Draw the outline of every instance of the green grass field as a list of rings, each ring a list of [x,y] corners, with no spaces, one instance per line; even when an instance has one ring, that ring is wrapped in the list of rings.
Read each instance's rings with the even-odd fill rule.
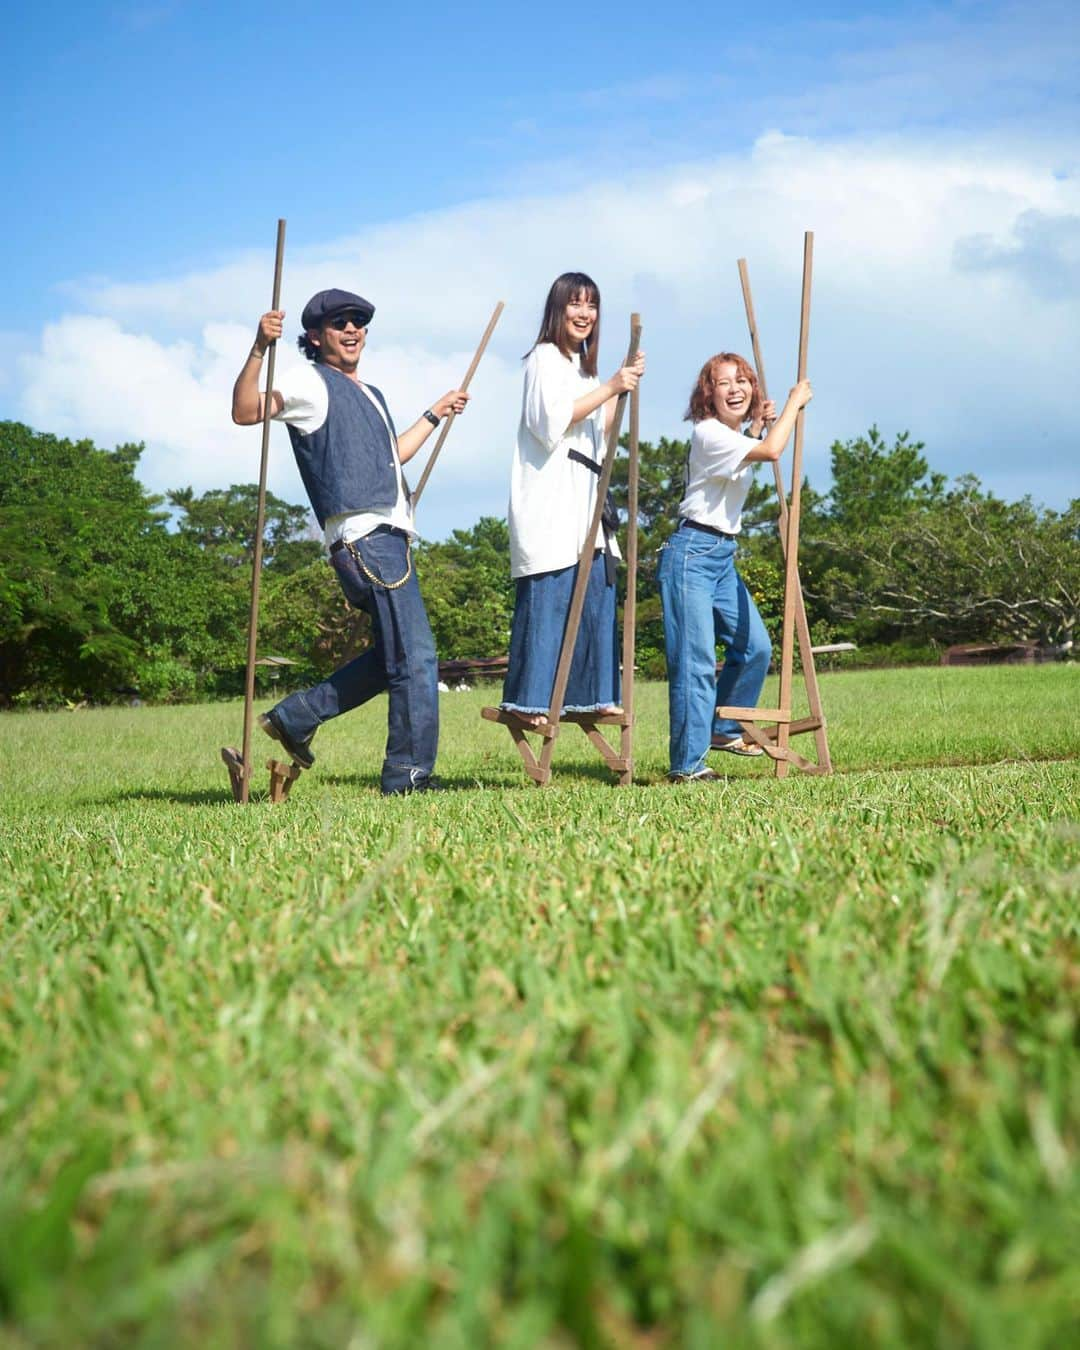
[[[1068,1346],[1080,1340],[1080,929],[1079,882],[1080,670],[1054,667],[829,674],[821,679],[836,775],[775,780],[766,766],[719,755],[723,785],[667,786],[665,688],[639,687],[638,786],[619,791],[575,727],[560,736],[551,788],[529,785],[505,730],[480,721],[484,692],[445,695],[440,773],[456,792],[384,801],[376,790],[385,719],[380,703],[320,732],[317,763],[283,806],[233,806],[217,748],[240,738],[240,705],[0,716],[0,1346],[624,1347]]]

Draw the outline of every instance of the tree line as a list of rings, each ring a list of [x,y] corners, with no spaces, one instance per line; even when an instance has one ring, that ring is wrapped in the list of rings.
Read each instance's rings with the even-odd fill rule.
[[[135,476],[143,446],[126,443],[110,451],[3,421],[0,425],[0,705],[13,706],[138,697],[157,701],[225,697],[242,694],[257,488],[242,484],[197,495],[188,486],[158,496],[147,492]],[[889,445],[873,427],[866,435],[831,447],[832,485],[826,494],[804,485],[800,569],[814,642],[855,641],[866,659],[932,659],[935,649],[953,642],[1027,640],[1062,649],[1072,642],[1080,599],[1080,498],[1060,512],[995,497],[971,474],[951,482],[930,469],[922,444],[903,432]],[[267,494],[259,652],[289,658],[288,682],[312,683],[367,645],[367,616],[348,609],[306,509]],[[495,657],[506,651],[513,600],[506,521],[486,516],[442,542],[417,544],[416,564],[441,658]],[[663,676],[663,635],[655,577],[657,552],[675,524],[689,442],[663,438],[640,446],[638,665],[648,675]],[[740,568],[776,640],[784,598],[775,491],[761,479],[747,501]],[[617,459],[612,486],[625,521],[627,460]],[[268,682],[278,670],[262,667],[259,680]]]

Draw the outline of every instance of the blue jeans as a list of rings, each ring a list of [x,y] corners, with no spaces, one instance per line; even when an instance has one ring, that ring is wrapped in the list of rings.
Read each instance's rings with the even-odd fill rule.
[[[658,575],[663,610],[669,693],[671,773],[692,773],[704,767],[711,739],[727,740],[740,734],[739,723],[714,716],[717,705],[756,706],[771,658],[771,642],[753,600],[735,568],[736,541],[681,526],[661,552]],[[717,641],[725,644],[726,659],[718,677],[715,670]]]
[[[550,707],[558,662],[578,570],[575,566],[518,579],[502,708],[532,714],[546,713]],[[584,713],[619,704],[620,676],[616,623],[615,586],[607,584],[603,552],[596,552],[591,570],[562,710]]]
[[[371,583],[348,548],[332,553],[331,561],[349,603],[371,615],[375,644],[315,687],[289,695],[273,709],[290,737],[307,742],[321,724],[364,703],[385,690],[389,695],[387,743],[381,777],[382,792],[395,793],[422,785],[431,775],[437,752],[439,718],[437,661],[434,641],[414,570],[405,585],[394,589]],[[392,583],[405,575],[408,564],[407,540],[403,532],[382,527],[351,545],[373,576]]]

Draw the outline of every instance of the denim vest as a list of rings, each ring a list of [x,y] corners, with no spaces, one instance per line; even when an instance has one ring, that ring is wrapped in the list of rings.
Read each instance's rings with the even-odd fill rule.
[[[297,464],[320,528],[332,515],[392,509],[397,499],[397,474],[394,450],[382,417],[357,383],[337,370],[317,363],[315,367],[327,386],[328,412],[324,423],[309,435],[288,424],[288,429]],[[381,392],[368,384],[367,388],[385,411],[391,430],[394,425]]]

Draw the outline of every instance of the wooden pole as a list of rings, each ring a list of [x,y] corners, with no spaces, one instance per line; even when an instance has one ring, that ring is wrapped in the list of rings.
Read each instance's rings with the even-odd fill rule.
[[[792,482],[786,534],[784,607],[783,614],[779,705],[790,709],[793,666],[793,639],[796,604],[795,595],[800,585],[797,571],[805,410],[800,408],[796,418],[792,464]],[[813,254],[813,233],[808,231],[804,236],[804,252],[797,379],[801,381],[806,378]],[[777,727],[777,749],[785,752],[788,748],[790,723],[780,723]],[[776,777],[786,777],[790,767],[785,758],[776,759]]]
[[[555,736],[562,713],[562,708],[595,550],[599,536],[605,500],[611,477],[627,396],[623,392],[618,397],[609,432],[607,448],[601,473],[597,482],[597,495],[590,527],[579,558],[578,571],[563,639],[548,718],[553,734],[545,740],[540,759],[540,764],[545,776],[549,775]],[[640,316],[635,312],[631,317],[631,337],[624,365],[630,364],[638,351],[641,329]]]
[[[795,597],[795,624],[811,715],[821,723],[815,730],[815,736],[818,764],[826,772],[831,772],[831,760],[828,745],[805,604],[800,578],[797,582]],[[757,377],[763,400],[769,398],[746,260],[738,259],[738,268]],[[778,530],[783,556],[787,555],[788,506],[780,463],[778,459],[773,462],[774,479],[779,503]]]
[[[420,479],[411,497],[411,506],[415,509],[445,441],[454,422],[456,414],[451,411],[447,417]],[[467,391],[472,378],[486,349],[486,347],[504,308],[504,302],[498,301],[460,388]]]
[[[248,803],[252,768],[250,751],[253,713],[256,652],[265,511],[266,487],[276,348],[276,340],[269,345],[264,402],[263,423],[254,548],[251,599],[248,633],[242,750],[243,774],[240,799],[242,804]],[[286,223],[285,219],[278,219],[275,267],[271,310],[279,310]]]
[[[746,259],[738,259],[738,267],[746,315],[750,334],[757,377],[763,400],[768,400],[767,386],[751,292]],[[782,546],[786,549],[787,503],[780,463],[777,459],[773,464],[774,480],[779,502],[779,530]]]
[[[627,576],[623,620],[623,646],[622,667],[623,683],[622,700],[624,719],[620,740],[620,752],[626,766],[620,777],[620,785],[632,785],[633,777],[634,668],[636,639],[636,588],[638,557],[639,437],[640,387],[636,386],[630,396],[628,481]]]

